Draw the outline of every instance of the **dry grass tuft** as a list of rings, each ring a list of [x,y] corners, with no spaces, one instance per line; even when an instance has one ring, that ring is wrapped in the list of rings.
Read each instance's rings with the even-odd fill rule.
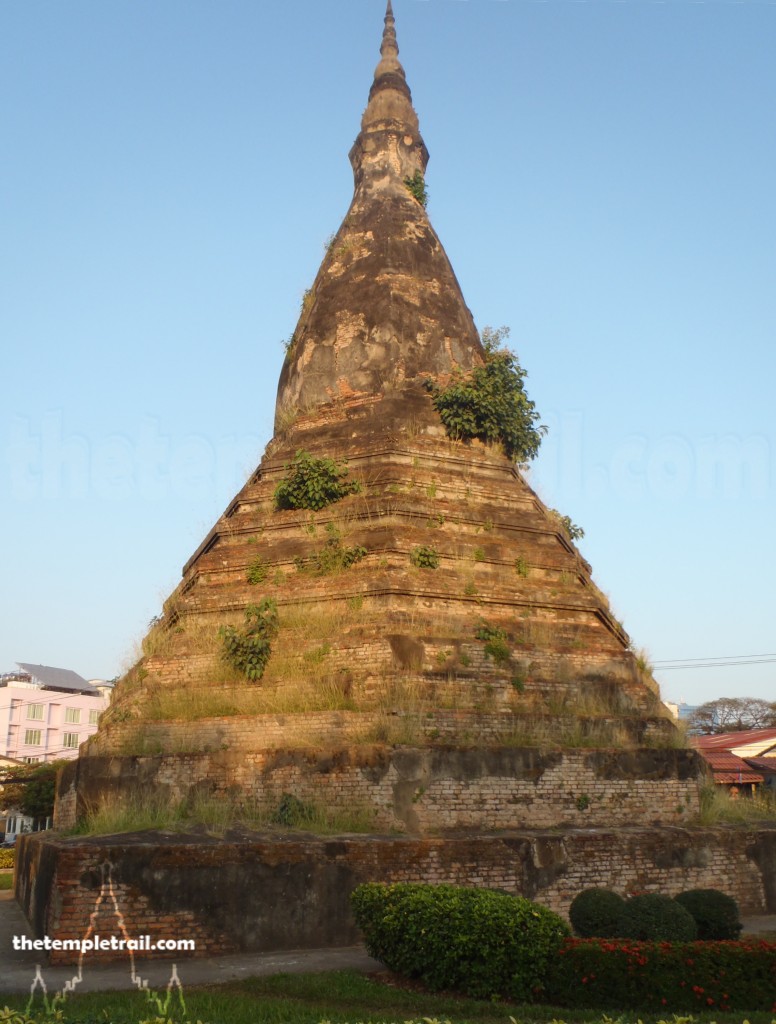
[[[706,826],[718,824],[758,824],[764,822],[776,823],[776,795],[769,793],[757,793],[750,796],[740,795],[734,799],[726,787],[709,785],[701,788],[700,803],[700,810],[697,823]]]
[[[616,721],[534,716],[515,717],[512,727],[503,731],[498,741],[506,746],[521,747],[537,747],[545,749],[562,747],[572,749],[582,748],[623,749],[633,749],[636,745],[632,736],[624,725]]]
[[[354,745],[369,745],[376,744],[392,746],[423,746],[427,744],[423,728],[423,719],[421,714],[412,712],[403,712],[395,714],[384,713],[365,721],[363,728],[353,733],[350,743]]]
[[[109,835],[140,831],[157,830],[184,832],[202,824],[212,833],[223,834],[226,830],[237,826],[265,830],[296,830],[325,835],[348,832],[367,833],[376,831],[376,810],[365,805],[353,804],[339,806],[321,798],[298,799],[288,794],[268,795],[266,801],[259,801],[249,796],[237,797],[224,794],[197,794],[185,800],[162,794],[132,794],[119,797],[105,798],[88,810],[84,818],[71,834],[94,835]]]
[[[309,678],[287,681],[278,686],[237,686],[166,688],[157,692],[150,700],[147,707],[147,717],[152,721],[178,720],[183,721],[194,721],[205,718],[275,714],[308,713],[323,711],[353,710],[353,702],[337,679],[319,674],[320,665],[311,665]]]

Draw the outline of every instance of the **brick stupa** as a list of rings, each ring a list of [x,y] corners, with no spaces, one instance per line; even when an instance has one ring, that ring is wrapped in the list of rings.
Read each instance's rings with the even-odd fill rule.
[[[486,355],[457,280],[425,209],[407,183],[422,182],[428,158],[402,65],[389,3],[378,64],[358,137],[350,153],[355,180],[354,199],[306,297],[280,376],[273,438],[260,465],[185,566],[182,580],[144,643],[144,657],[118,686],[111,708],[80,758],[78,814],[109,791],[126,793],[127,777],[105,774],[106,757],[155,756],[134,781],[143,788],[163,777],[173,799],[205,790],[241,792],[269,806],[288,795],[374,809],[376,826],[414,832],[443,827],[501,827],[611,821],[611,799],[595,800],[590,751],[621,748],[665,783],[663,800],[649,790],[635,790],[627,814],[648,813],[652,822],[675,822],[696,805],[680,776],[694,755],[665,749],[672,733],[654,681],[637,659],[558,514],[545,507],[500,446],[449,438],[427,387],[483,365]],[[357,490],[317,511],[279,508],[275,490],[290,474],[298,452],[337,463]],[[262,678],[250,679],[224,661],[223,627],[244,628],[246,609],[269,599],[278,607],[279,628]],[[535,790],[536,767],[521,749],[563,749],[575,764],[574,782],[550,795]],[[161,755],[191,755],[183,774],[159,767]],[[461,756],[474,765],[479,787],[461,776]],[[309,768],[322,755],[335,763],[325,773]],[[487,797],[491,785],[509,798],[495,802]]]
[[[184,837],[158,833],[27,842],[18,891],[38,932],[62,933],[84,914],[102,864],[109,863],[123,903],[151,934],[176,914],[199,938],[198,950],[298,947],[355,940],[346,894],[359,879],[402,878],[485,884],[533,895],[561,911],[584,883],[669,891],[718,883],[724,874],[745,906],[763,906],[762,876],[737,840],[713,840],[683,827],[698,809],[700,760],[678,744],[648,667],[639,661],[558,515],[544,505],[500,446],[449,437],[427,386],[468,375],[488,358],[447,257],[418,197],[428,159],[402,66],[389,2],[377,71],[351,158],[355,179],[354,199],[307,295],[280,374],[274,435],[258,468],[184,567],[182,579],[144,643],[143,657],[122,681],[97,733],[59,780],[57,825],[70,826],[100,805],[163,800],[195,811],[201,798],[262,811],[273,825],[236,824],[224,835],[202,825]],[[290,478],[297,454],[337,464],[348,493],[319,509],[278,507],[277,487]],[[263,673],[238,670],[224,658],[229,627],[239,636],[255,608],[277,608],[278,626]],[[306,838],[286,828],[303,809],[315,808],[338,833],[337,841]],[[352,835],[358,817],[367,834]]]
[[[261,783],[241,770],[239,785],[268,800],[288,791],[301,799],[323,783],[267,769],[270,750],[326,749],[354,762],[369,745],[410,746],[423,750],[453,744],[481,751],[503,745],[638,746],[670,733],[654,682],[638,661],[558,516],[543,505],[499,445],[449,439],[426,386],[483,365],[485,353],[460,287],[426,212],[406,182],[422,180],[429,158],[398,55],[393,14],[389,4],[377,71],[350,158],[355,180],[353,201],[305,298],[277,388],[275,432],[259,467],[184,568],[181,584],[165,604],[164,617],[144,641],[145,656],[124,681],[85,756],[239,751],[263,758]],[[278,509],[273,495],[300,451],[341,464],[358,491],[318,511]],[[267,598],[277,603],[279,626],[262,679],[252,682],[225,666],[219,629],[243,627],[246,608]],[[434,824],[431,784],[409,810],[378,800],[382,825],[415,829]],[[438,809],[448,824],[492,824],[472,810]],[[499,824],[525,824],[535,820],[528,806],[501,816]],[[567,810],[575,813],[576,792],[567,792]],[[420,550],[439,566],[418,565]],[[346,568],[347,551],[363,555]],[[347,795],[373,802],[354,788]]]

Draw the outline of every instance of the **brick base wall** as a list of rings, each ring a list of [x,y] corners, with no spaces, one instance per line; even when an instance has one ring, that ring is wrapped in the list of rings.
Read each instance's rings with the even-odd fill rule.
[[[349,945],[360,938],[350,913],[347,897],[355,885],[368,880],[406,880],[494,887],[531,898],[563,914],[579,889],[599,884],[620,892],[657,891],[672,894],[693,887],[716,887],[735,897],[744,913],[776,912],[776,829],[630,829],[617,830],[518,831],[496,835],[464,835],[428,838],[229,834],[223,839],[150,833],[90,840],[53,838],[43,833],[19,838],[16,893],[37,935],[63,939],[84,937],[99,901],[94,927],[104,937],[119,933],[121,921],[132,936],[196,939],[196,954],[173,954],[177,960],[235,950],[274,950]],[[72,952],[52,953],[52,963],[74,962]],[[120,959],[123,954],[107,952],[102,959]]]

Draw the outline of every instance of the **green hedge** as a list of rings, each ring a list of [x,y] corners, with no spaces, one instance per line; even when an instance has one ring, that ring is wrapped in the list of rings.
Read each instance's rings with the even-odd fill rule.
[[[357,887],[351,898],[355,919],[364,933],[368,952],[396,972],[421,980],[431,989],[453,989],[477,998],[501,996],[519,1001],[532,1001],[542,996],[543,978],[569,928],[558,915],[526,899],[497,891],[443,885],[371,883]]]
[[[10,868],[14,867],[15,859],[15,848],[10,848],[0,849],[0,868]]]
[[[742,930],[742,924],[739,918],[739,910],[736,900],[720,891],[713,889],[693,889],[681,893],[673,899],[690,913],[696,922],[698,938],[702,940],[737,940]]]
[[[695,940],[698,936],[696,923],[690,912],[668,896],[656,893],[646,893],[634,896],[625,903],[614,934],[621,938],[644,941],[661,941],[684,942]]]
[[[625,900],[615,892],[604,888],[594,887],[582,891],[574,899],[569,908],[569,917],[575,933],[581,937],[612,937],[616,935],[619,921],[625,907]]]
[[[736,940],[742,931],[737,902],[733,898],[716,889],[696,889],[686,891],[672,898],[661,894],[639,894],[626,900],[610,890],[602,888],[582,889],[569,906],[569,917],[576,936],[583,938],[619,938],[646,941]]]
[[[569,939],[563,943],[547,974],[545,996],[548,1003],[568,1007],[608,1008],[668,1011],[699,1010],[761,1010],[776,1012],[776,942],[704,942],[678,943],[593,939]]]

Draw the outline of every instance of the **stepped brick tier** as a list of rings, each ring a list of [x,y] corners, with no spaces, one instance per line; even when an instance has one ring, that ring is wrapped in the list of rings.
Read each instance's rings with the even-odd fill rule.
[[[394,404],[390,397],[332,408],[276,438],[257,475],[246,485],[187,566],[182,583],[166,605],[164,617],[146,640],[146,656],[121,684],[97,735],[82,751],[82,761],[104,755],[205,754],[226,750],[244,753],[309,747],[328,750],[381,743],[409,746],[464,745],[474,760],[487,747],[554,746],[667,746],[674,728],[665,716],[652,678],[639,668],[625,636],[590,577],[588,566],[505,457],[478,444],[466,447],[439,437],[391,435],[378,414]],[[272,493],[299,447],[321,456],[347,457],[350,475],[362,489],[317,513],[275,510]],[[242,681],[223,661],[219,631],[225,623],[238,625],[256,593],[277,600],[281,626],[262,680]],[[334,539],[341,548],[359,547],[366,552],[357,564],[323,575],[306,568]],[[697,769],[682,774],[680,803],[691,813],[697,801]],[[484,625],[504,631],[506,650],[494,658],[478,635]],[[425,547],[438,552],[439,568],[419,568],[411,562],[412,551]],[[416,420],[436,416],[426,392],[413,392]],[[247,580],[250,564],[261,561],[263,580],[253,586]],[[315,782],[311,775],[299,779],[294,793]]]
[[[96,808],[149,801],[192,807],[208,800],[282,821],[281,807],[324,808],[337,821],[356,811],[381,838],[295,839],[276,835],[237,841],[187,837],[82,840],[25,839],[18,892],[37,928],[53,934],[79,928],[103,857],[134,916],[178,913],[204,936],[200,950],[352,940],[343,895],[358,878],[411,878],[494,885],[535,895],[562,909],[581,884],[685,887],[721,879],[754,910],[774,898],[764,878],[774,865],[770,840],[676,831],[698,812],[702,759],[682,747],[647,666],[637,657],[558,513],[544,506],[515,464],[498,446],[449,438],[432,397],[433,390],[485,366],[492,355],[482,345],[447,257],[418,197],[428,157],[401,64],[389,2],[378,67],[351,158],[355,180],[354,200],[321,265],[288,348],[278,388],[275,433],[258,468],[184,567],[183,578],[143,643],[143,657],[119,684],[98,731],[60,778],[55,823],[72,827]],[[341,498],[316,510],[277,507],[276,488],[289,479],[298,453],[340,465]],[[225,630],[242,631],[253,606],[277,606],[277,629],[261,678],[249,678],[224,661]],[[238,907],[245,893],[258,890],[266,920],[285,919],[315,905],[332,932],[278,931],[263,919],[247,937],[241,913],[214,910],[222,869]],[[529,838],[520,829],[556,828],[555,838]],[[610,831],[636,823],[652,827],[650,835]],[[168,897],[152,890],[160,877]]]

